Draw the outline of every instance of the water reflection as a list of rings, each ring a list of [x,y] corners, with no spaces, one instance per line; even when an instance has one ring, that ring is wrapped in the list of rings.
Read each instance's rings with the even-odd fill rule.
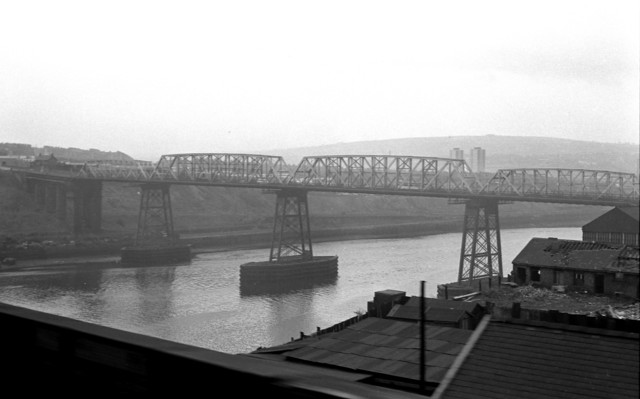
[[[175,266],[167,267],[139,268],[135,269],[134,279],[138,297],[137,318],[142,324],[151,324],[171,316],[175,314],[173,307],[174,303],[172,286],[175,279]]]

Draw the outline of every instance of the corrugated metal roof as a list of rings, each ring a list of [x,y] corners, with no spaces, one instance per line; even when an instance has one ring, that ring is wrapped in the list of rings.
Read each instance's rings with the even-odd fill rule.
[[[514,398],[531,399],[556,397],[582,399],[615,398],[638,398],[640,394],[638,379],[640,368],[640,342],[637,334],[630,333],[617,335],[602,333],[563,330],[556,325],[548,326],[491,322],[478,340],[453,379],[440,398],[462,399],[473,398]]]
[[[341,367],[361,372],[367,372],[417,381],[419,377],[419,323],[370,317],[341,331],[323,336],[319,339],[307,339],[308,345],[284,354],[287,358],[311,362],[320,365]],[[471,335],[472,331],[432,325],[426,326],[427,345],[427,380],[431,382],[439,382],[442,377]]]
[[[584,225],[581,229],[585,232],[609,232],[632,233],[638,234],[639,230],[639,207],[616,207],[590,222]]]
[[[579,270],[613,272],[638,273],[638,259],[634,257],[637,252],[636,248],[620,245],[593,243],[571,240],[562,240],[551,238],[533,238],[513,260],[513,265],[520,265],[546,267],[553,267]]]

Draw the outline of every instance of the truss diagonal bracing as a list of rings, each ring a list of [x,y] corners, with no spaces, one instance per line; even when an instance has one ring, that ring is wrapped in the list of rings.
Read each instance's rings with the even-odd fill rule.
[[[464,225],[458,281],[460,283],[466,282],[470,284],[477,279],[502,277],[502,267],[500,234],[497,201],[472,200],[466,203],[465,208]]]
[[[310,230],[309,215],[307,197],[306,191],[302,191],[280,190],[277,194],[276,206],[271,249],[269,261],[273,262],[284,261],[288,259],[298,259],[307,260],[313,258]]]
[[[288,176],[289,170],[282,157],[248,154],[225,154],[205,153],[201,154],[181,154],[163,155],[157,164],[156,168],[151,176],[151,179],[185,182],[203,182],[237,184],[282,184]]]
[[[482,187],[476,177],[464,160],[427,157],[405,156],[381,156],[369,155],[353,156],[318,156],[304,157],[289,181],[289,185],[302,186],[311,188],[324,187],[347,191],[352,190],[360,192],[394,192],[418,195],[429,192],[435,194],[468,195],[476,192]]]
[[[147,184],[141,186],[141,198],[136,239],[136,246],[147,246],[160,245],[175,239],[169,188],[169,184]]]
[[[537,168],[533,169],[500,169],[482,189],[478,194],[482,196],[495,196],[505,199],[510,199],[522,201],[535,201],[577,203],[600,205],[637,206],[638,196],[638,183],[637,176],[631,173],[627,173],[596,170],[570,169],[556,169]]]
[[[135,164],[88,163],[78,172],[66,172],[66,178],[145,183],[158,182],[177,184],[258,188],[277,190],[290,188],[317,191],[434,197],[467,200],[486,198],[491,200],[558,203],[612,206],[638,206],[638,176],[629,173],[595,170],[534,168],[528,169],[500,169],[494,176],[473,173],[464,160],[456,159],[413,156],[369,155],[333,155],[304,157],[296,168],[288,166],[282,157],[250,154],[195,153],[163,155],[154,166]],[[61,171],[48,171],[39,174],[60,177]]]

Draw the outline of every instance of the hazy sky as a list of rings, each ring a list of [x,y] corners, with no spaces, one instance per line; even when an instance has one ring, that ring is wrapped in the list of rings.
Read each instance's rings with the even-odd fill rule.
[[[393,138],[460,135],[537,135],[612,142],[639,142],[640,6],[638,1],[607,0],[599,1],[370,1],[154,1],[0,1],[0,141],[122,151],[140,159],[156,160],[163,153],[190,152],[252,152],[277,148]]]

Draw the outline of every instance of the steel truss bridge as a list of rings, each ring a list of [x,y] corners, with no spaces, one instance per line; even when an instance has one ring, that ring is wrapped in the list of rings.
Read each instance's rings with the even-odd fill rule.
[[[81,219],[99,221],[100,200],[96,190],[101,190],[101,182],[134,183],[142,187],[137,239],[138,245],[174,237],[169,188],[173,184],[230,187],[259,188],[277,193],[272,245],[269,260],[274,262],[294,258],[309,258],[313,256],[310,230],[307,192],[314,191],[449,198],[450,202],[466,204],[458,279],[460,283],[502,276],[502,266],[498,207],[500,203],[517,201],[609,206],[639,206],[638,177],[631,173],[596,170],[539,168],[501,169],[494,174],[479,174],[472,171],[464,160],[432,157],[367,155],[337,155],[304,157],[298,165],[288,165],[282,157],[252,154],[196,153],[163,155],[154,166],[87,163],[80,169],[71,171],[47,170],[28,172],[27,180],[33,182],[66,182],[74,185],[76,194],[74,211]],[[31,183],[36,198],[46,197],[47,189],[38,189],[38,183]],[[48,195],[55,200],[62,197],[58,194]],[[48,208],[59,209],[55,204]]]

